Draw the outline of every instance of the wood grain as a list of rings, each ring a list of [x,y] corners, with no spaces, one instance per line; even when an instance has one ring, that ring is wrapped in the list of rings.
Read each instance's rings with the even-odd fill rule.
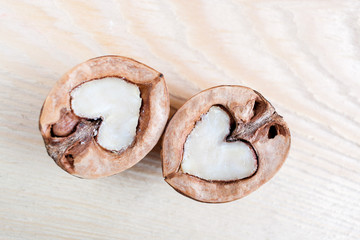
[[[311,1],[292,0],[222,1],[138,0],[88,1],[82,0],[24,1],[0,0],[0,177],[0,239],[360,239],[360,13],[360,1],[315,0]],[[202,89],[221,84],[239,84],[253,88],[262,93],[275,107],[288,123],[292,134],[292,147],[285,165],[271,181],[246,198],[227,204],[211,205],[195,202],[177,193],[162,180],[158,147],[136,166],[118,175],[98,180],[83,180],[72,177],[57,167],[47,155],[38,128],[38,118],[41,106],[48,92],[61,75],[75,65],[90,58],[108,54],[117,54],[134,58],[164,73],[170,91],[173,109],[178,108],[187,99]]]

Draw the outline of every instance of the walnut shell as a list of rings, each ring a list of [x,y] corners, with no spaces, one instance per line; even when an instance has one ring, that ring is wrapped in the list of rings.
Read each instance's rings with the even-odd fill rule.
[[[284,162],[288,154],[290,146],[290,133],[286,123],[280,115],[278,115],[273,106],[259,93],[249,88],[240,86],[218,86],[201,92],[190,99],[178,110],[169,123],[163,137],[162,151],[161,155],[164,180],[177,191],[190,198],[203,202],[214,203],[229,202],[243,197],[255,190],[270,179],[277,172]],[[181,166],[184,150],[184,145],[188,136],[203,114],[207,113],[211,106],[220,106],[225,109],[233,120],[233,126],[229,136],[226,139],[227,142],[238,141],[243,141],[250,144],[255,151],[258,165],[255,173],[251,176],[243,179],[227,181],[212,180],[207,180],[182,172]]]
[[[166,124],[170,110],[169,95],[163,75],[155,70],[143,64],[129,58],[117,56],[103,56],[86,61],[76,66],[67,73],[58,81],[50,92],[45,101],[40,114],[39,127],[48,153],[62,169],[73,175],[84,178],[98,178],[118,173],[131,167],[141,160],[153,148],[160,138]],[[96,140],[95,134],[101,123],[101,119],[87,119],[76,116],[71,107],[71,91],[79,85],[89,81],[105,78],[106,77],[117,77],[139,86],[142,103],[135,137],[131,145],[122,151],[110,151],[100,146]]]

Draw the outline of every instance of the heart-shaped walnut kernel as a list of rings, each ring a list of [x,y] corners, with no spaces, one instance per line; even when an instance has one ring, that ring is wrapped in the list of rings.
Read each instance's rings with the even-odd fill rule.
[[[80,117],[91,119],[102,119],[102,122],[98,130],[97,137],[97,141],[99,145],[106,149],[114,151],[121,151],[127,148],[133,141],[136,135],[136,130],[138,123],[140,113],[141,103],[140,91],[137,86],[118,78],[109,77],[98,80],[90,81],[80,85],[72,90],[71,95],[71,104],[74,114]]]
[[[277,114],[271,104],[259,93],[249,88],[238,86],[220,86],[203,91],[192,98],[181,107],[173,117],[166,130],[163,139],[162,159],[163,173],[165,180],[176,190],[185,195],[198,201],[216,203],[232,201],[240,198],[255,190],[271,178],[279,169],[285,160],[290,147],[290,131],[281,116]]]
[[[90,60],[77,66],[64,75],[62,79],[58,81],[45,100],[40,116],[39,125],[48,153],[62,169],[76,176],[86,178],[96,178],[111,175],[122,171],[132,166],[142,159],[155,145],[160,137],[167,121],[169,112],[169,97],[164,79],[162,74],[147,66],[131,59],[118,56],[105,56]]]
[[[201,119],[197,123],[187,138],[184,147],[183,159],[181,163],[181,168],[183,172],[211,181],[216,180],[228,181],[246,178],[252,175],[257,170],[257,158],[255,152],[249,144],[239,141],[227,142],[225,137],[229,136],[230,128],[230,118],[228,114],[218,106],[212,106],[206,114],[202,115]]]

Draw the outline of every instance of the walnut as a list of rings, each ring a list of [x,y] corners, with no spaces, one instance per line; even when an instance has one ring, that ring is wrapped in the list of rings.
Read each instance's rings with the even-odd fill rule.
[[[131,59],[118,56],[104,56],[89,60],[75,67],[67,73],[58,81],[45,100],[40,116],[39,126],[48,153],[60,167],[69,173],[82,178],[98,178],[118,173],[129,168],[141,160],[157,143],[162,133],[168,118],[170,108],[169,103],[169,96],[163,75],[150,67]]]
[[[255,190],[271,178],[279,170],[286,158],[290,147],[290,132],[283,118],[277,113],[272,105],[259,93],[251,89],[240,86],[218,86],[204,91],[196,95],[184,104],[176,113],[171,120],[164,134],[161,152],[163,173],[166,182],[179,192],[189,197],[202,202],[217,203],[232,201],[243,197]]]

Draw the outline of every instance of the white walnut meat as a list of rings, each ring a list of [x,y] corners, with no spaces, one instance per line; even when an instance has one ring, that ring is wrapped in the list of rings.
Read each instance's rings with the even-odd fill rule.
[[[157,143],[165,127],[170,111],[169,95],[163,75],[157,71],[143,64],[129,58],[118,56],[104,56],[89,60],[75,67],[67,73],[58,81],[50,92],[45,101],[40,114],[39,127],[48,153],[61,168],[71,174],[83,178],[97,178],[112,175],[128,169],[145,157]]]
[[[274,176],[284,162],[288,154],[290,146],[290,132],[283,118],[277,113],[272,105],[259,93],[249,88],[240,86],[218,86],[204,91],[194,96],[177,111],[169,123],[164,134],[161,153],[163,174],[165,181],[177,191],[186,196],[201,202],[215,203],[228,202],[244,197],[258,188]]]

